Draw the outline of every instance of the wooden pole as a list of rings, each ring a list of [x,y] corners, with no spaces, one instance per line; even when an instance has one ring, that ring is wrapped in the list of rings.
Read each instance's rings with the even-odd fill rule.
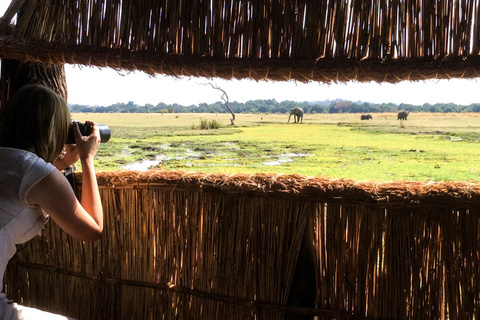
[[[0,92],[0,124],[2,123],[8,108],[8,104],[10,100],[21,87],[28,84],[39,83],[44,85],[52,89],[57,92],[67,101],[67,87],[64,66],[62,65],[45,64],[37,62],[27,62],[23,63],[17,60],[9,59],[1,59]],[[33,23],[27,19],[22,19],[23,15],[23,6],[25,2],[20,0],[12,3],[8,10],[6,17],[10,19],[17,12],[17,23],[15,28],[20,28],[27,23]],[[0,35],[8,34],[12,31],[8,25],[5,24],[10,22],[8,19],[0,22],[1,26]]]

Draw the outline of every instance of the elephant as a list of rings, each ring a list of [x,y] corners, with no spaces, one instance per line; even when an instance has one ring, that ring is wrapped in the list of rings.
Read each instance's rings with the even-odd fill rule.
[[[296,107],[291,109],[289,118],[288,119],[288,123],[289,123],[291,116],[294,115],[294,123],[298,123],[303,122],[303,118],[304,112],[302,108],[298,108]]]
[[[398,120],[407,120],[407,118],[409,114],[409,112],[402,111],[398,113],[397,121]]]
[[[365,114],[367,115],[361,115],[361,120],[371,120],[373,119],[371,115],[369,114]]]

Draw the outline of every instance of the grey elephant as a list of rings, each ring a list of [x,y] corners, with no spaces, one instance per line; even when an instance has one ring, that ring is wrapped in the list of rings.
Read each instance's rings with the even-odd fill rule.
[[[407,120],[407,118],[409,114],[409,112],[402,111],[398,113],[397,121],[398,120]]]
[[[371,115],[369,114],[364,114],[362,115],[361,116],[361,120],[371,120],[373,119]]]
[[[294,115],[294,123],[298,123],[303,122],[303,118],[304,112],[302,108],[298,108],[296,107],[291,109],[289,118],[288,119],[288,123],[289,123],[291,116]]]

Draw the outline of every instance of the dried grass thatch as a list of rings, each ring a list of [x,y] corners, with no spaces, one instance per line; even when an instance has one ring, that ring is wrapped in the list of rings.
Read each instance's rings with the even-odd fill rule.
[[[9,268],[5,283],[8,295],[18,301],[85,319],[282,319],[287,314],[318,316],[322,319],[372,318],[379,319],[444,319],[448,318],[469,319],[480,316],[478,289],[480,285],[480,236],[479,185],[464,183],[394,182],[386,183],[362,182],[283,175],[227,175],[161,171],[129,172],[98,173],[101,194],[106,216],[104,236],[99,243],[87,244],[74,240],[51,224],[43,237],[32,242]],[[307,281],[316,280],[316,308],[289,305],[292,289],[301,279],[304,257],[310,253],[314,272]]]
[[[410,1],[397,0],[372,2],[366,1],[296,1],[274,0],[185,1],[171,0],[138,1],[100,0],[65,1],[13,0],[11,8],[0,23],[0,57],[57,64],[74,63],[179,76],[193,76],[282,81],[286,80],[331,82],[355,80],[360,81],[395,82],[406,80],[465,78],[479,77],[479,10],[477,2],[438,0]],[[9,30],[8,25],[15,13],[21,11],[16,28]]]
[[[134,171],[103,172],[98,174],[99,183],[104,187],[122,187],[127,185],[134,188],[142,186],[151,187],[174,187],[178,190],[194,188],[204,190],[220,190],[231,193],[251,194],[256,196],[289,197],[302,198],[306,200],[341,202],[347,199],[348,203],[368,204],[381,207],[386,206],[390,207],[394,206],[403,207],[413,206],[418,207],[419,202],[424,206],[430,204],[435,207],[440,205],[455,206],[461,206],[464,201],[470,205],[480,203],[480,184],[461,182],[396,181],[392,182],[368,181],[358,181],[346,179],[335,179],[319,177],[307,177],[299,175],[271,174],[260,173],[254,174],[209,174],[194,172],[172,171],[155,171],[138,172]]]

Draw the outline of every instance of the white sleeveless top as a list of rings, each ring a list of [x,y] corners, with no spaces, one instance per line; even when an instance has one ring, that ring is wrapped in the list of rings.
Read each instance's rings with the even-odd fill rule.
[[[17,149],[0,147],[0,291],[3,287],[3,278],[8,261],[13,257],[16,251],[15,245],[25,243],[40,233],[45,223],[45,217],[43,211],[38,207],[29,206],[27,202],[26,197],[30,189],[37,183],[55,169],[53,165],[44,161],[36,155],[30,152]],[[22,307],[8,301],[3,293],[0,293],[0,320],[9,319],[42,319],[42,312],[35,309]],[[62,317],[59,319],[66,319]]]

